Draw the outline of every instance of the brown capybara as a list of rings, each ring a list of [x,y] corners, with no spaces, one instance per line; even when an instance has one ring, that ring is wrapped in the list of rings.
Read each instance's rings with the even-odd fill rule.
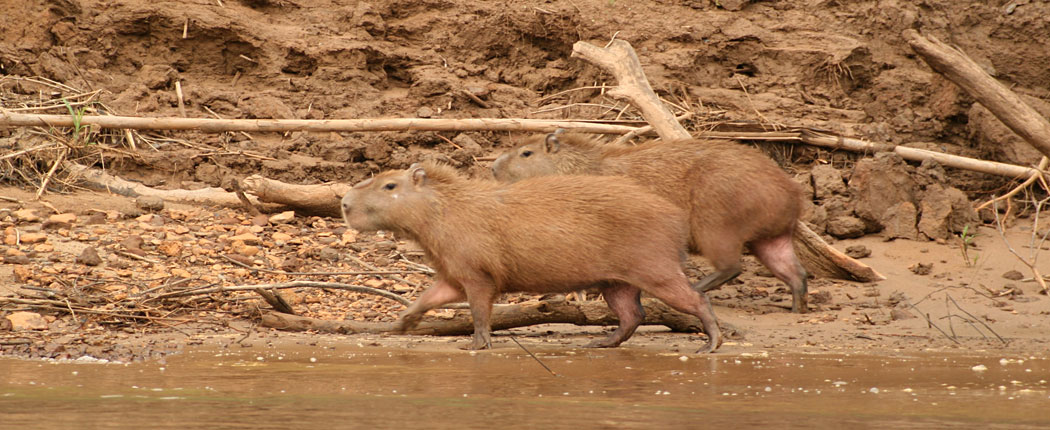
[[[712,308],[704,294],[691,288],[681,268],[685,254],[685,215],[678,207],[623,178],[593,176],[556,176],[530,179],[511,184],[467,179],[447,165],[428,162],[402,170],[387,171],[355,185],[342,199],[343,218],[351,228],[366,231],[385,230],[417,241],[437,274],[435,283],[402,313],[399,325],[402,332],[417,325],[425,311],[447,303],[468,300],[474,323],[473,349],[490,348],[490,317],[493,303],[499,294],[509,292],[563,293],[597,285],[620,324],[606,339],[593,341],[589,346],[615,347],[630,337],[644,317],[639,296],[642,290],[680,311],[699,317],[710,341],[697,352],[714,352],[722,341]]]
[[[716,269],[695,285],[702,292],[716,288],[740,274],[742,249],[747,244],[755,256],[793,291],[793,312],[806,313],[807,274],[795,253],[791,239],[801,211],[801,187],[766,156],[756,149],[730,142],[689,140],[645,143],[635,146],[601,144],[585,135],[556,132],[534,137],[500,155],[493,164],[493,173],[499,181],[510,182],[532,177],[562,174],[584,174],[626,176],[647,187],[688,212],[689,249],[706,257]]]

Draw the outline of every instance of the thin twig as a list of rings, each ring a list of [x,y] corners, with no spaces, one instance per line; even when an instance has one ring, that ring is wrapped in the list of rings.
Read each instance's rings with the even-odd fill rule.
[[[988,325],[986,324],[979,318],[959,306],[957,302],[949,296],[948,297],[958,310],[959,310],[966,314],[975,321],[981,324],[999,339],[1005,345],[1010,343],[1001,336]]]
[[[532,357],[538,363],[553,376],[559,376],[530,351],[523,346],[514,336],[509,336],[511,340]]]

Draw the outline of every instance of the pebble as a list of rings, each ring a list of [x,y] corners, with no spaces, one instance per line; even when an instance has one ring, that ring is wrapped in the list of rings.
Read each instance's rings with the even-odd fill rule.
[[[12,213],[16,220],[27,223],[31,222],[35,222],[40,220],[40,216],[37,215],[36,212],[30,209],[20,209]]]
[[[135,199],[135,203],[137,207],[145,211],[158,212],[164,209],[164,200],[158,197],[150,196],[142,196]]]
[[[44,330],[48,328],[47,323],[41,315],[36,313],[23,311],[21,312],[15,312],[5,317],[11,322],[12,330],[16,331],[23,330]]]
[[[295,215],[294,211],[286,211],[270,216],[268,220],[270,224],[284,224],[292,221]]]
[[[41,243],[47,241],[47,235],[43,233],[25,233],[21,235],[20,240],[22,244],[28,244]]]
[[[84,265],[91,266],[97,266],[101,264],[102,260],[99,255],[95,247],[86,247],[76,259],[76,262]]]

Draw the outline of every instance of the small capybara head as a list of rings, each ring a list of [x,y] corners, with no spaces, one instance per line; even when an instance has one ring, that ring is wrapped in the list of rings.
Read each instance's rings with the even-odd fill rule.
[[[388,171],[356,184],[341,200],[343,217],[348,226],[360,231],[388,230],[397,233],[423,222],[436,205],[435,192],[430,186],[437,182],[451,182],[459,179],[458,173],[451,167],[430,162],[413,164],[409,169]]]
[[[503,182],[513,182],[532,177],[571,173],[590,174],[596,173],[598,156],[589,152],[598,150],[598,144],[581,135],[573,134],[565,134],[563,129],[559,129],[554,132],[537,138],[530,138],[520,145],[506,151],[495,160],[492,167],[493,173],[496,179]]]

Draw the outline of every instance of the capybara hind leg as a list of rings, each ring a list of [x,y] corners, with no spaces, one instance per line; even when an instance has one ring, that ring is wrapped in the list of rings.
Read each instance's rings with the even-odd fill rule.
[[[617,329],[605,338],[590,342],[585,346],[591,348],[599,348],[616,347],[631,337],[644,318],[644,311],[641,305],[640,298],[641,291],[637,288],[627,284],[614,284],[602,288],[601,292],[614,315],[618,317],[619,323]]]
[[[758,242],[752,244],[752,251],[761,263],[767,267],[775,276],[791,288],[793,297],[792,312],[805,314],[808,310],[807,303],[807,274],[796,254],[792,242],[792,234],[786,234],[777,237]]]
[[[698,291],[705,292],[717,288],[738,276],[742,270],[740,261],[743,247],[742,243],[714,237],[704,237],[700,243],[702,255],[714,266],[715,271],[699,281],[692,287]]]
[[[688,283],[683,274],[681,278],[663,282],[645,290],[649,294],[664,302],[669,306],[681,312],[693,315],[700,319],[705,333],[708,337],[709,342],[699,349],[697,353],[715,352],[722,343],[721,333],[711,305],[705,294],[690,288]]]
[[[415,327],[420,321],[425,312],[436,307],[449,303],[463,301],[466,297],[465,293],[447,282],[442,280],[437,280],[433,286],[423,292],[420,297],[401,313],[400,318],[395,329],[402,333]]]

